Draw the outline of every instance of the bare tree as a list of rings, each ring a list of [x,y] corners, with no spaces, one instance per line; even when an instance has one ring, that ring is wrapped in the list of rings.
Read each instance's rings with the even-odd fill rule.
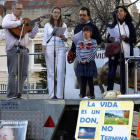
[[[73,23],[74,26],[74,20],[76,24],[77,22],[78,24],[78,14],[76,13],[79,13],[79,9],[83,6],[88,7],[90,9],[91,13],[90,21],[97,25],[98,26],[100,34],[101,34],[103,42],[105,42],[106,38],[106,30],[108,26],[111,26],[108,24],[111,24],[112,18],[112,13],[111,13],[114,9],[119,4],[120,0],[103,0],[105,1],[101,0],[77,0],[78,4],[78,5],[75,10],[71,10],[74,11],[70,14],[72,14],[72,18],[71,20]],[[68,22],[68,26],[70,24],[69,20]]]
[[[51,13],[52,7],[57,6],[63,7],[62,8],[63,14],[65,14],[70,13],[71,15],[72,16],[63,22],[66,22],[67,26],[73,28],[79,23],[79,14],[78,14],[81,7],[87,7],[90,9],[91,13],[90,21],[94,23],[98,28],[102,38],[103,43],[104,42],[106,42],[107,31],[107,27],[109,27],[112,22],[112,12],[115,8],[117,6],[121,3],[122,4],[124,4],[124,0],[73,0],[73,3],[69,4],[68,4],[67,0],[50,0],[52,1],[45,0],[44,2],[44,6],[45,5],[49,4],[50,6],[49,8]],[[140,19],[139,22],[135,21],[134,22],[136,26],[137,35],[140,36],[139,29],[140,23]],[[132,5],[133,4],[129,4],[128,6]]]
[[[91,22],[93,22],[99,29],[99,31],[102,37],[102,41],[105,42],[106,42],[106,33],[107,27],[109,27],[112,22],[112,12],[115,8],[116,7],[120,4],[121,1],[124,6],[124,0],[120,1],[122,0],[77,0],[78,4],[76,8],[74,10],[74,7],[72,7],[68,10],[71,10],[72,17],[69,21],[68,19],[68,25],[74,26],[74,25],[78,23],[78,14],[76,13],[79,13],[79,9],[83,6],[87,7],[89,8],[91,12],[91,16],[90,18]],[[138,35],[140,34],[138,30],[140,25],[140,19],[138,23],[137,21],[137,24],[135,20],[136,30]]]

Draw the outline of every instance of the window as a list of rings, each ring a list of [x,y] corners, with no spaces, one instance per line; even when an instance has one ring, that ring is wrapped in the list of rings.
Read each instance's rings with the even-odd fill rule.
[[[36,1],[31,1],[26,5],[35,5],[36,3]]]
[[[35,48],[34,52],[37,53],[41,53],[42,51],[42,44],[35,44]],[[40,58],[41,60],[41,54],[39,55],[34,55],[34,63],[36,64],[40,64],[41,62]]]
[[[42,83],[37,83],[36,85],[36,89],[43,89],[43,87]]]
[[[37,4],[39,5],[43,5],[44,3],[44,1],[41,1]]]

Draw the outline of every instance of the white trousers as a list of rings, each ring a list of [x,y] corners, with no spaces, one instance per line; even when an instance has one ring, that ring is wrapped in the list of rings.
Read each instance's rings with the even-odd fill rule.
[[[55,91],[55,93],[57,98],[61,98],[61,99],[63,98],[64,84],[65,69],[66,53],[65,46],[60,46],[56,45],[55,49],[56,53],[55,65],[57,72],[56,70],[57,77],[56,75],[57,79],[56,93]],[[50,45],[48,45],[46,46],[45,57],[47,68],[47,80],[48,84],[49,96],[51,99],[54,95],[54,46]]]

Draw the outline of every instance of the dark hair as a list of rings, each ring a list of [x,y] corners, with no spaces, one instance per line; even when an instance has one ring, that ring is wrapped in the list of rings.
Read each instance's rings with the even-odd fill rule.
[[[91,27],[86,25],[86,26],[83,27],[82,32],[85,31],[90,31],[92,36],[92,28]]]
[[[22,6],[22,3],[17,1],[12,4],[12,8],[15,8],[16,6],[16,4],[21,4]]]
[[[132,22],[132,17],[126,8],[127,7],[122,6],[118,6],[114,9],[118,10],[117,9],[121,8],[127,13],[124,20],[126,24],[128,24]],[[114,22],[113,23],[117,24],[116,16],[117,15],[113,14],[113,18]]]
[[[59,9],[60,11],[60,16],[57,23],[57,25],[58,27],[61,22],[62,22],[61,9],[60,7],[55,7],[52,9],[52,13],[55,9]],[[54,19],[52,15],[51,15],[50,19],[50,23],[52,26],[53,28],[54,26]],[[62,26],[63,25],[59,26],[62,27]]]
[[[92,32],[92,28],[89,26],[87,25],[83,27],[82,31],[88,31]]]
[[[90,11],[87,7],[83,7],[79,10],[82,11],[80,10],[85,11],[86,10],[87,11],[87,15],[90,16]]]

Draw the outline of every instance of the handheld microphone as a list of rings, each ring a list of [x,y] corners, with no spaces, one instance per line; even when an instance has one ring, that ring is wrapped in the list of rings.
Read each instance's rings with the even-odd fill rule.
[[[71,16],[71,14],[64,14],[66,15],[62,15],[65,16]]]

